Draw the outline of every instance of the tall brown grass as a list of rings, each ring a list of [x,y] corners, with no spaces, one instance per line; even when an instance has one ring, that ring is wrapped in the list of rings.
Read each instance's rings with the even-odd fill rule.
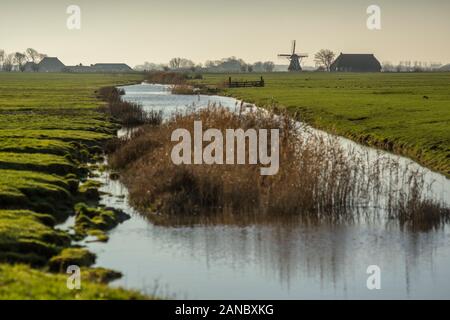
[[[184,84],[180,84],[172,86],[171,91],[172,94],[188,95],[192,95],[196,94],[194,87]]]
[[[164,84],[169,84],[180,85],[185,83],[188,78],[187,74],[176,72],[155,71],[153,72],[146,73],[145,80],[151,83]]]
[[[389,218],[392,219],[397,220],[402,228],[406,228],[413,231],[426,231],[439,228],[444,224],[450,222],[450,209],[443,204],[431,198],[424,197],[423,191],[426,187],[423,177],[419,174],[407,176],[406,184],[408,187],[390,194],[392,204],[389,208]]]
[[[129,137],[123,138],[115,152],[110,155],[110,164],[114,169],[122,171],[123,182],[129,187],[131,203],[143,212],[158,213],[160,217],[181,216],[211,216],[225,214],[237,216],[270,217],[297,217],[310,221],[336,221],[352,219],[374,207],[383,207],[392,219],[397,219],[403,224],[412,221],[416,224],[438,226],[446,219],[441,205],[423,198],[423,185],[408,186],[404,194],[392,191],[406,185],[401,182],[420,178],[420,173],[403,173],[395,161],[381,158],[371,159],[359,153],[344,149],[335,139],[304,132],[289,116],[262,112],[233,112],[217,106],[210,106],[192,113],[175,115],[168,121],[158,126],[148,126],[137,131]],[[178,128],[185,128],[193,134],[193,123],[197,120],[202,121],[203,129],[216,128],[223,132],[227,129],[280,129],[280,168],[278,174],[271,176],[260,176],[260,165],[173,165],[170,155],[175,142],[170,141],[172,132]],[[397,178],[403,175],[405,180]]]
[[[98,94],[103,100],[108,101],[106,105],[99,108],[100,111],[109,115],[122,125],[129,127],[147,124],[152,125],[159,125],[162,121],[162,113],[153,111],[145,111],[141,105],[139,104],[123,101],[121,96],[125,94],[124,90],[113,87],[104,87],[99,90]]]

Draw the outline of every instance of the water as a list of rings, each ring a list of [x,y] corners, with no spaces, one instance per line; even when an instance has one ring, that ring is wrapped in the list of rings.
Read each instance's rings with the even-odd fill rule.
[[[89,243],[88,248],[98,255],[97,265],[122,271],[125,277],[111,284],[145,291],[173,295],[178,298],[205,299],[349,299],[405,299],[450,298],[450,230],[448,226],[440,230],[426,233],[413,233],[400,230],[396,224],[383,221],[363,221],[338,225],[306,226],[290,222],[269,223],[244,226],[229,225],[157,226],[128,206],[126,188],[118,181],[110,181],[105,173],[99,179],[107,183],[101,189],[111,194],[101,199],[105,205],[118,207],[133,215],[131,219],[111,231],[109,243]],[[165,86],[143,84],[125,87],[126,93],[124,99],[141,103],[148,110],[163,110],[165,119],[173,112],[184,110],[187,105],[199,107],[215,102],[231,108],[235,107],[236,99],[214,96],[185,96],[171,95]],[[441,175],[425,170],[427,181],[435,181],[431,192],[439,199],[449,201],[450,181]],[[369,265],[378,265],[381,269],[381,290],[368,290],[366,284],[367,277],[366,270]],[[379,153],[375,150],[360,146],[344,138],[340,138],[342,144],[348,147],[369,150],[373,156]],[[402,163],[412,165],[410,160],[401,158]],[[388,157],[398,157],[384,153]]]

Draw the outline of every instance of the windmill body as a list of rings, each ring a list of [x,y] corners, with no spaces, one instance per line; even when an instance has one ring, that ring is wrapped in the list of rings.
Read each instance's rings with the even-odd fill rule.
[[[288,69],[291,72],[298,72],[302,71],[301,65],[300,63],[302,58],[308,57],[308,55],[306,54],[298,54],[295,52],[296,48],[296,42],[294,39],[292,42],[292,53],[290,54],[279,54],[278,57],[290,59],[290,63]]]

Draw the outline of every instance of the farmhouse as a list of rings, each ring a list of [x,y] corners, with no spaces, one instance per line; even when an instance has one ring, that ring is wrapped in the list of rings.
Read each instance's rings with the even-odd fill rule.
[[[75,66],[67,66],[64,70],[65,72],[80,73],[122,73],[131,72],[134,70],[126,64],[122,63],[101,63],[88,66],[79,65]]]
[[[92,66],[92,67],[95,71],[96,72],[128,72],[133,71],[127,64],[121,63],[98,63]]]
[[[332,63],[330,67],[330,71],[337,72],[380,72],[382,68],[380,63],[373,54],[345,54],[341,53],[336,60]]]
[[[64,70],[65,66],[58,58],[54,57],[46,57],[42,59],[42,60],[38,65],[38,69],[37,67],[38,72],[61,72]]]
[[[91,73],[96,71],[91,67],[93,66],[83,66],[81,63],[80,65],[72,66],[67,66],[64,70],[64,72],[77,73]]]
[[[439,68],[439,71],[445,71],[443,72],[450,71],[450,64],[446,64],[448,65],[445,65]]]
[[[126,64],[122,63],[100,63],[88,66],[83,66],[82,64],[74,66],[65,66],[58,58],[54,57],[44,57],[41,62],[37,64],[33,62],[27,62],[23,67],[23,72],[58,72],[81,73],[118,73],[133,72],[133,69]]]
[[[23,67],[23,71],[26,72],[32,72],[37,71],[38,65],[36,63],[32,62],[27,62]]]

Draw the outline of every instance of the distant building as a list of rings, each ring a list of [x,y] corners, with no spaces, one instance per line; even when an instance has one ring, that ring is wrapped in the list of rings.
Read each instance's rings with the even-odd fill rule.
[[[101,63],[93,65],[89,66],[78,65],[76,66],[69,66],[64,69],[65,72],[82,73],[122,73],[131,72],[134,70],[126,64],[120,63],[108,63],[110,64],[102,63]]]
[[[63,72],[65,66],[58,58],[54,57],[44,57],[38,65],[38,72]]]
[[[88,66],[84,66],[81,64],[74,66],[66,66],[56,57],[45,57],[37,64],[33,62],[27,62],[23,67],[23,72],[57,72],[80,73],[122,73],[133,72],[134,70],[126,64],[122,63],[100,63],[93,65]],[[13,65],[13,71],[19,71],[17,65]]]
[[[338,57],[332,64],[329,71],[338,72],[381,72],[382,67],[380,63],[373,54],[345,54],[341,53]]]
[[[32,62],[27,62],[23,67],[23,71],[26,72],[34,72],[38,71],[38,65],[36,63]]]
[[[96,72],[130,72],[134,70],[126,64],[122,63],[98,63],[92,66],[92,67],[95,71]]]
[[[443,71],[445,72],[450,71],[450,64],[445,65],[443,66],[438,69],[439,71]]]
[[[93,66],[84,66],[80,64],[81,65],[73,66],[67,66],[64,70],[64,72],[75,73],[90,73],[97,72],[91,67]]]

